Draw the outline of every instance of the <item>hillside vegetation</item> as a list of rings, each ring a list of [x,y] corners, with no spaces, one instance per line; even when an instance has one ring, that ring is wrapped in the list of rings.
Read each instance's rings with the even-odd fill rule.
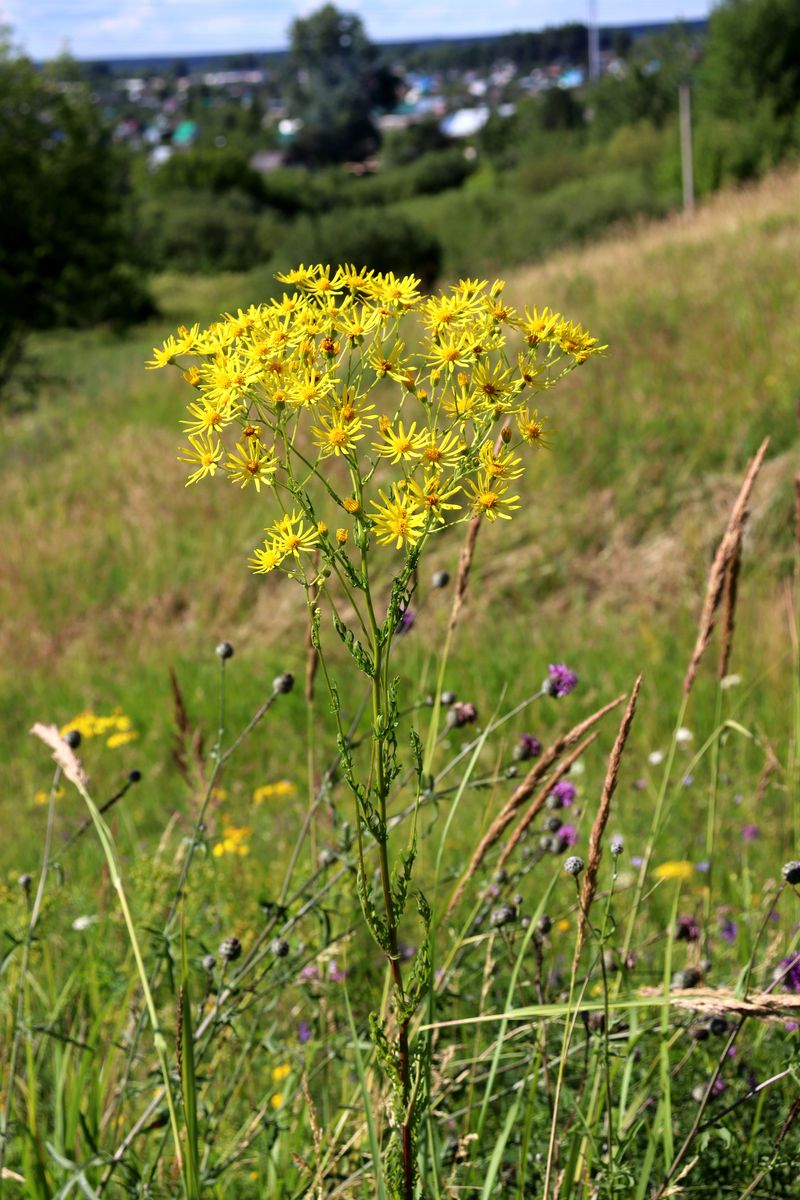
[[[482,706],[493,706],[502,687],[525,691],[554,656],[571,659],[590,688],[586,701],[624,685],[641,666],[653,691],[676,687],[675,663],[682,660],[699,607],[707,565],[742,469],[764,435],[771,438],[769,461],[754,504],[745,554],[743,597],[758,619],[744,623],[736,657],[749,682],[786,668],[781,581],[791,560],[797,425],[800,222],[800,173],[788,172],[708,202],[691,225],[680,219],[618,232],[612,239],[512,275],[507,284],[512,302],[563,307],[610,345],[605,361],[569,379],[550,413],[554,447],[538,459],[538,483],[502,544],[490,527],[482,531],[468,611],[470,623],[502,629],[502,646],[488,671],[461,654],[452,683]],[[42,781],[24,734],[36,717],[63,722],[82,708],[126,709],[141,737],[115,754],[158,779],[159,803],[180,804],[181,791],[166,762],[172,718],[168,671],[174,668],[206,721],[214,722],[208,688],[215,672],[212,649],[221,636],[231,638],[244,662],[232,702],[247,713],[278,669],[302,670],[304,618],[287,586],[251,577],[243,561],[261,530],[249,498],[222,486],[183,490],[183,468],[176,460],[182,384],[177,375],[145,373],[142,363],[165,330],[260,298],[257,276],[224,276],[209,280],[163,276],[158,288],[162,314],[158,322],[121,336],[98,332],[40,335],[16,394],[20,407],[6,419],[0,513],[0,597],[5,615],[0,635],[3,741],[15,749],[4,806],[27,804]],[[433,594],[408,646],[409,664],[438,638],[449,601]],[[266,743],[257,770],[283,773],[295,758],[289,741],[278,754]],[[453,539],[439,549],[440,566],[453,569],[460,545]],[[658,739],[661,720],[654,707],[652,738]],[[19,850],[6,845],[10,867]],[[121,769],[105,759],[103,773]]]

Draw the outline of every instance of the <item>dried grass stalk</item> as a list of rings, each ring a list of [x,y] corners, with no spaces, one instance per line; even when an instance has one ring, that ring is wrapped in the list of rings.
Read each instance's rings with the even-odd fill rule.
[[[457,624],[464,602],[480,524],[480,517],[476,516],[469,524],[466,537],[459,559],[453,602],[446,637],[450,637]]]
[[[516,788],[484,836],[473,854],[467,869],[451,897],[445,916],[449,916],[459,901],[467,884],[477,870],[491,846],[498,840],[522,805],[534,791],[549,769],[565,750],[570,749],[604,716],[622,703],[625,698],[624,693],[607,704],[563,735],[544,751],[523,781]]]
[[[795,530],[796,542],[800,547],[800,472],[795,477],[794,482],[795,504],[795,519],[796,523]]]
[[[800,1009],[800,995],[789,993],[761,993],[745,998],[725,989],[695,988],[670,991],[669,1000],[670,1005],[702,1014],[735,1015],[765,1020],[777,1019],[787,1014],[796,1014]],[[660,988],[646,987],[640,989],[638,994],[644,997],[662,994]]]
[[[723,591],[723,611],[722,634],[717,670],[717,679],[722,680],[728,673],[735,626],[735,614],[738,591],[738,583],[741,561],[742,539],[740,534],[731,560],[726,573]]]
[[[595,895],[602,852],[602,840],[610,813],[612,798],[616,788],[621,760],[633,720],[642,678],[641,672],[636,680],[620,724],[616,739],[610,757],[601,795],[600,804],[590,834],[587,866],[583,879],[580,903],[581,911],[578,942],[581,946],[588,931],[588,917]]]
[[[567,774],[573,764],[597,738],[599,731],[595,731],[580,743],[558,766],[551,776],[537,794],[515,829],[510,836],[498,860],[498,867],[503,866],[531,823],[542,809],[548,796],[557,783]]]
[[[78,758],[70,746],[64,741],[55,725],[45,725],[38,722],[31,728],[30,732],[41,740],[51,749],[53,758],[67,779],[80,789],[88,786],[88,778],[84,769]]]
[[[747,504],[769,444],[769,438],[765,438],[748,469],[738,496],[733,506],[726,528],[710,569],[706,594],[700,620],[697,639],[684,680],[684,695],[688,696],[696,677],[699,664],[708,645],[715,623],[728,571],[739,546],[746,517]]]

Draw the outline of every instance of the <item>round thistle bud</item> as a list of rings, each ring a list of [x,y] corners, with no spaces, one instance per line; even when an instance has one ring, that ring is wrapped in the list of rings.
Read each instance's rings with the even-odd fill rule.
[[[609,948],[604,951],[603,959],[605,970],[610,973],[615,973],[619,970],[619,965],[617,957],[614,951]]]
[[[548,914],[542,914],[538,919],[536,923],[537,932],[543,935],[548,934],[552,928],[552,920]]]
[[[129,772],[128,778],[129,784],[135,784],[142,780],[141,770],[134,769]]]
[[[317,860],[319,865],[322,867],[330,866],[335,860],[336,856],[334,851],[328,847],[324,847],[319,851]]]
[[[782,874],[786,882],[792,885],[800,884],[800,862],[796,861],[789,861],[782,868]]]
[[[442,589],[448,586],[450,579],[450,575],[448,571],[444,570],[439,570],[433,573],[431,581],[432,587],[435,589]]]
[[[282,958],[287,956],[290,948],[288,941],[279,937],[275,937],[270,944],[270,949],[273,955],[278,958]]]
[[[687,1033],[689,1037],[696,1041],[706,1041],[710,1035],[710,1029],[708,1024],[704,1022],[697,1022],[689,1026]]]
[[[82,736],[79,730],[75,729],[70,729],[64,736],[63,740],[73,750],[77,749],[81,744]]]
[[[549,832],[554,833],[558,832],[562,825],[563,824],[560,818],[556,816],[552,816],[547,819],[545,823],[545,827]]]
[[[616,835],[610,839],[610,852],[613,857],[617,858],[623,853],[624,847],[624,843],[622,837],[618,835]]]
[[[508,924],[514,923],[517,918],[517,909],[515,905],[507,903],[499,906],[491,912],[489,919],[489,924],[494,928],[500,928]]]
[[[504,866],[495,871],[494,882],[501,885],[508,881],[508,873]]]
[[[229,641],[221,641],[217,646],[215,652],[218,657],[223,661],[232,658],[234,654],[234,649],[232,645]]]
[[[233,936],[224,939],[219,948],[219,953],[222,959],[228,962],[233,962],[239,959],[242,952],[242,948],[240,940],[237,937]]]
[[[30,890],[32,882],[32,876],[28,873],[23,873],[18,880],[18,884],[27,894]]]
[[[694,988],[702,981],[702,973],[696,968],[688,967],[675,973],[672,978],[671,985],[672,990],[681,990]]]
[[[584,869],[584,861],[578,856],[573,855],[567,858],[563,868],[566,873],[576,878]]]
[[[448,706],[452,704],[456,701],[456,693],[452,691],[446,691],[441,694],[441,705]]]
[[[727,1033],[729,1028],[728,1023],[725,1018],[718,1015],[712,1017],[709,1023],[710,1033],[715,1036],[721,1036]]]
[[[539,840],[539,847],[542,852],[546,853],[553,852],[557,852],[558,839],[547,835],[542,835]]]
[[[285,672],[280,675],[276,676],[272,683],[274,693],[279,694],[287,694],[292,691],[294,684],[294,677],[290,672]]]
[[[205,971],[209,973],[214,971],[216,964],[216,958],[211,954],[206,954],[202,960],[202,965]]]
[[[507,767],[505,771],[505,776],[510,779],[515,778],[518,774],[518,768],[512,764]]]

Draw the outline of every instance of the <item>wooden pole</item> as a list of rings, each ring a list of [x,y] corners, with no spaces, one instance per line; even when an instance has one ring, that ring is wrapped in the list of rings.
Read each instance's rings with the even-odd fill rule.
[[[684,215],[693,216],[695,208],[691,113],[691,91],[688,83],[682,83],[679,88],[680,137],[683,197],[683,205]]]

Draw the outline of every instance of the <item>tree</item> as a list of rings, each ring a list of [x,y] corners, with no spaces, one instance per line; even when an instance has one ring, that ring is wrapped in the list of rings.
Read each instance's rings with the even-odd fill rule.
[[[0,207],[0,382],[9,369],[23,331],[55,324],[87,325],[106,320],[127,324],[152,309],[140,274],[130,260],[126,171],[121,151],[114,147],[95,105],[74,64],[62,61],[57,70],[37,70],[27,58],[16,54],[0,30],[0,176],[4,200]]]
[[[379,141],[373,115],[377,109],[392,107],[396,100],[398,83],[386,66],[380,63],[378,51],[368,39],[362,22],[358,16],[341,12],[330,3],[307,18],[294,20],[290,32],[290,114],[302,122],[289,153],[295,160],[315,165],[361,159],[376,150]]]
[[[711,14],[706,54],[703,71],[704,97],[709,108],[718,115],[725,118],[750,117],[757,106],[766,105],[778,119],[791,117],[800,105],[800,4],[795,0],[724,0]]]

